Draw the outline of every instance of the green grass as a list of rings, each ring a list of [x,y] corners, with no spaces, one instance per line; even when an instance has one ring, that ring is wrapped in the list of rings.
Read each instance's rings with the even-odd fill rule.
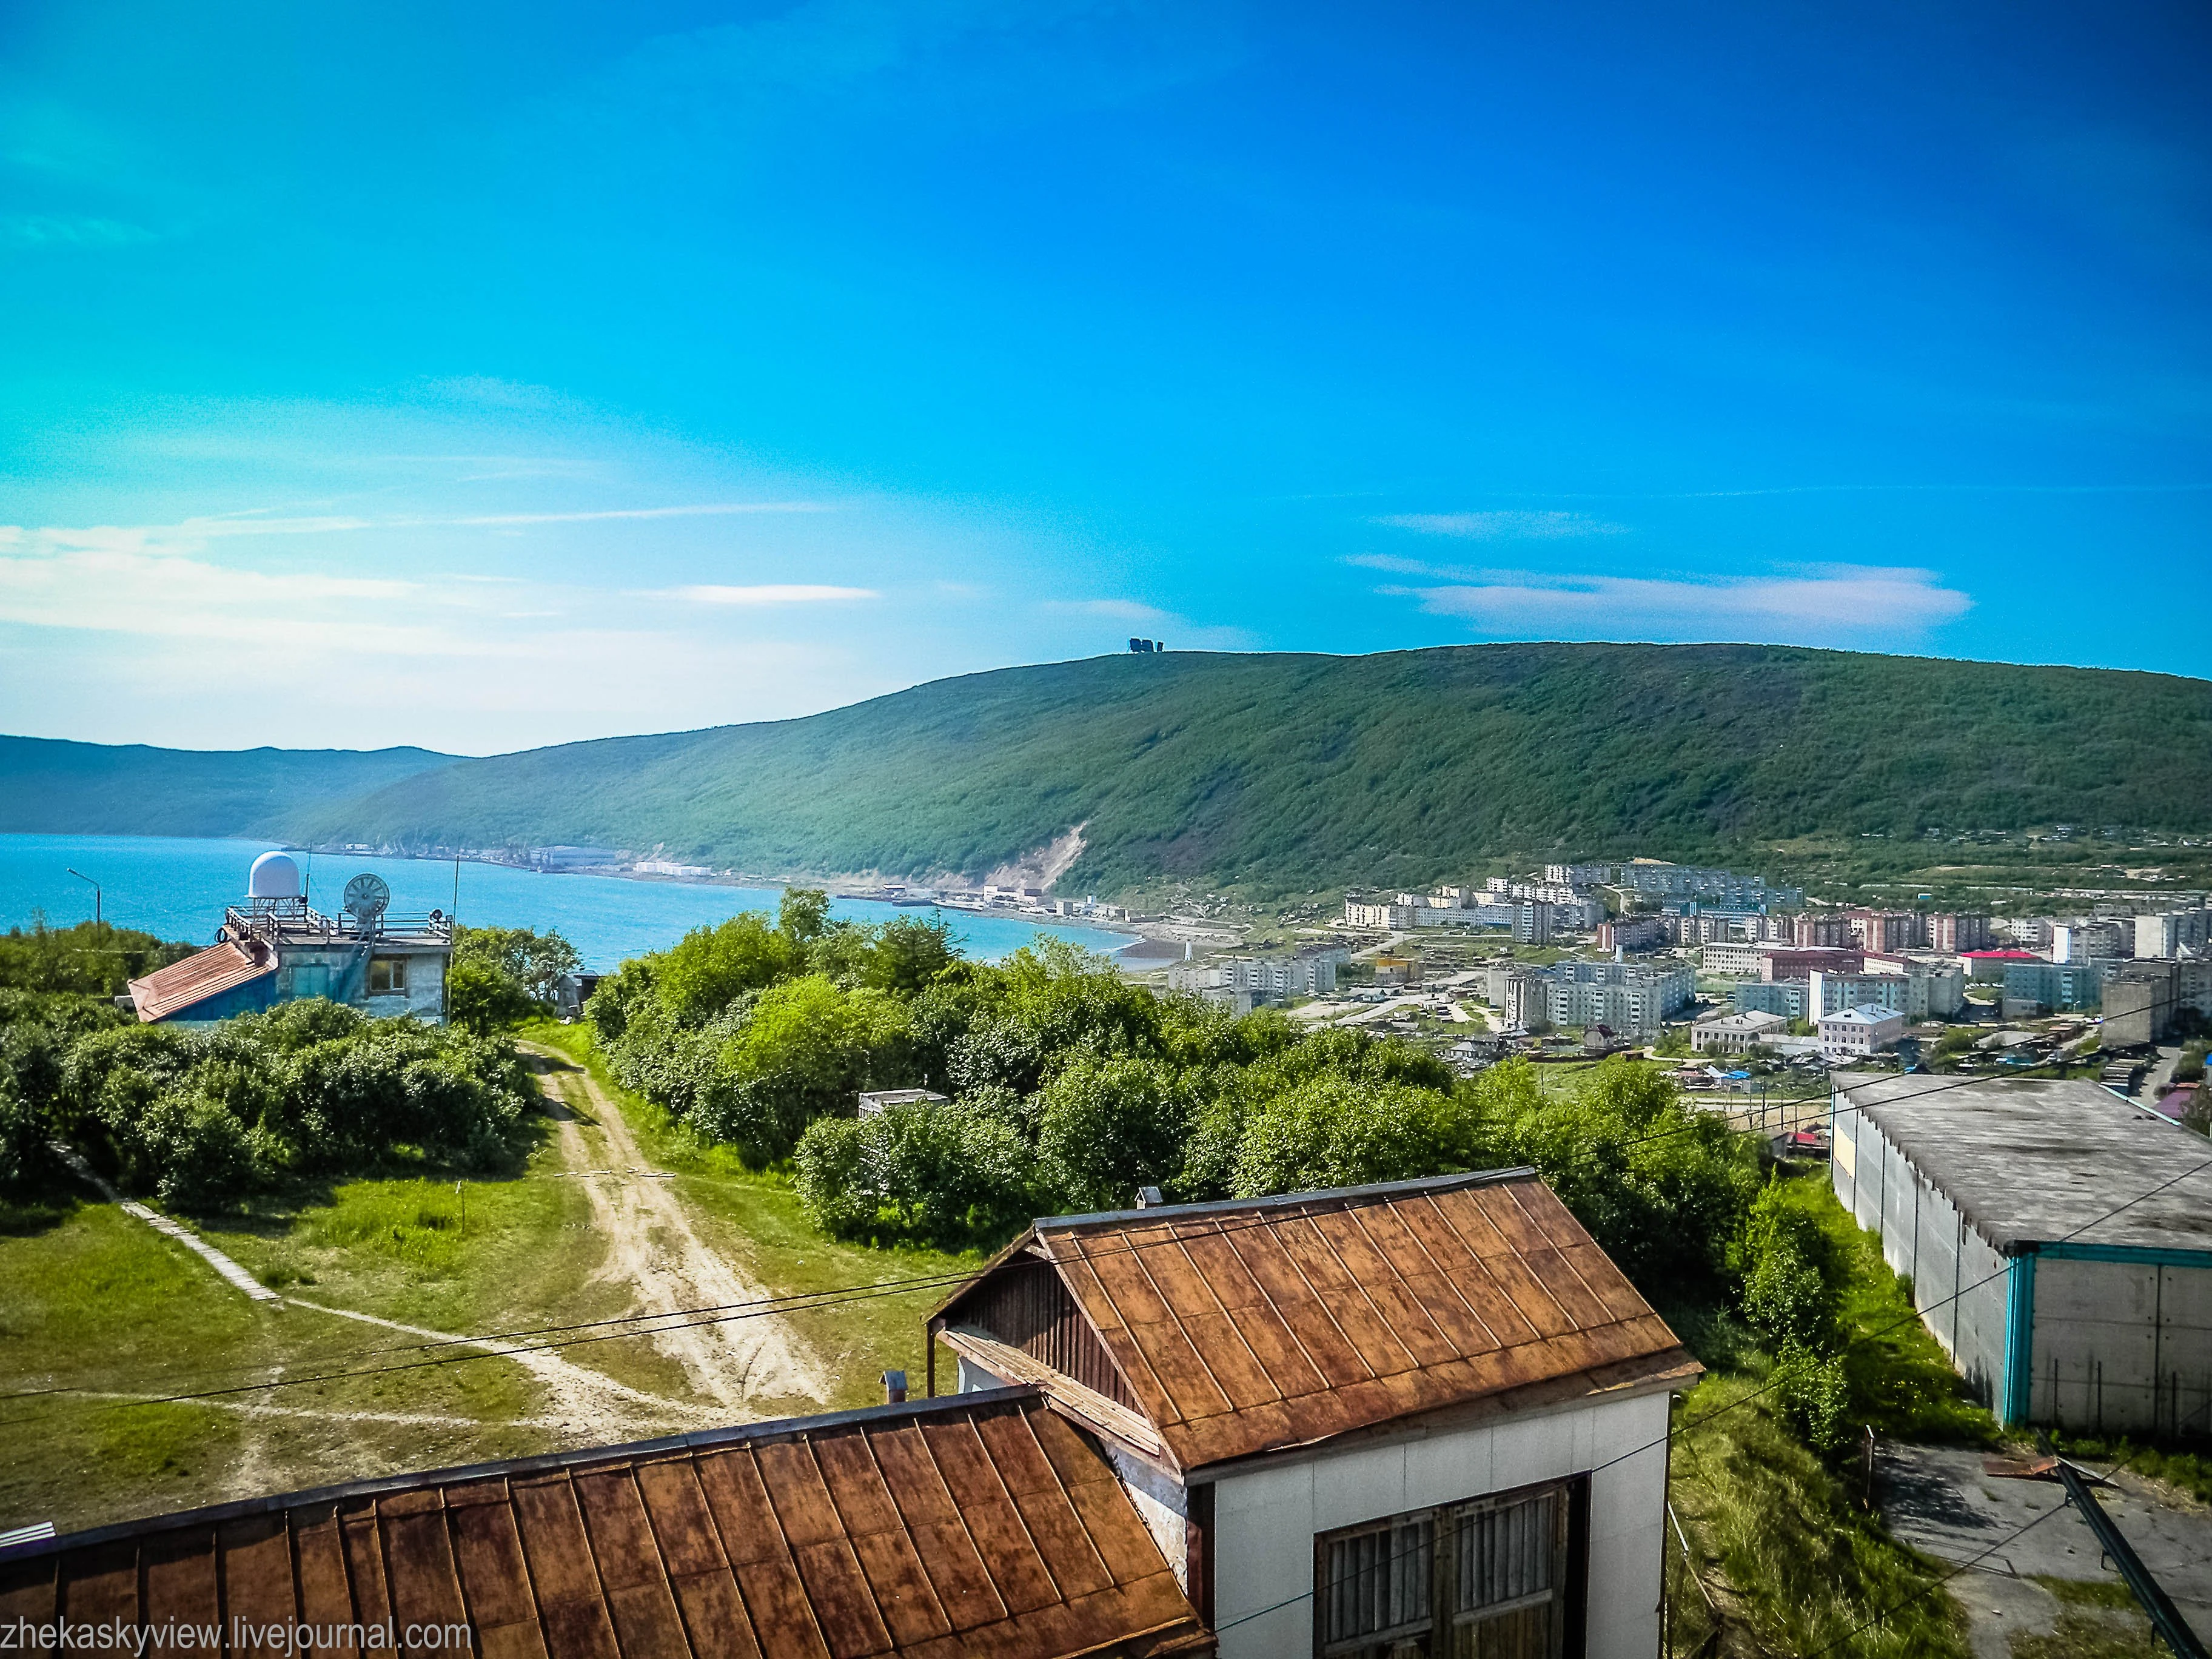
[[[1669,1581],[1677,1652],[1691,1652],[1721,1623],[1724,1651],[1746,1650],[1776,1656],[1851,1655],[1862,1659],[1964,1659],[1963,1622],[1953,1601],[1936,1584],[1940,1569],[1895,1542],[1858,1505],[1844,1483],[1777,1419],[1753,1371],[1715,1371],[1690,1393],[1676,1416],[1678,1437],[1672,1453],[1670,1496],[1692,1544],[1698,1571],[1721,1605],[1718,1622],[1686,1577]]]
[[[2144,1446],[2124,1437],[2107,1438],[2058,1433],[2052,1436],[2054,1448],[2071,1458],[2099,1462],[2124,1463],[2135,1473],[2174,1487],[2203,1504],[2212,1504],[2212,1453],[2202,1441],[2185,1446]]]
[[[1778,1655],[1964,1655],[1963,1623],[1948,1594],[1935,1587],[1942,1569],[1893,1540],[1859,1502],[1847,1455],[1831,1466],[1795,1437],[1776,1413],[1770,1359],[1730,1306],[1709,1296],[1663,1303],[1659,1310],[1710,1369],[1680,1410],[1671,1467],[1672,1498],[1727,1626],[1723,1651],[1754,1650]],[[1850,1337],[1845,1359],[1853,1426],[1870,1424],[1881,1437],[1987,1446],[2000,1439],[1995,1420],[1977,1406],[1911,1309],[1905,1286],[1881,1260],[1878,1243],[1836,1203],[1823,1171],[1788,1177],[1790,1199],[1817,1219],[1840,1247],[1846,1273],[1840,1317]],[[1690,1651],[1716,1624],[1692,1583],[1682,1577],[1669,1583],[1678,1652]]]
[[[644,1153],[659,1166],[678,1173],[676,1187],[698,1221],[704,1239],[775,1294],[813,1292],[972,1270],[986,1258],[978,1250],[957,1254],[912,1246],[883,1249],[828,1239],[806,1219],[787,1176],[778,1172],[749,1172],[727,1146],[702,1143],[653,1103],[620,1086],[609,1073],[588,1026],[548,1024],[527,1027],[520,1036],[558,1050],[586,1069],[601,1091],[622,1109]],[[791,1322],[817,1352],[837,1387],[825,1410],[879,1401],[879,1375],[887,1369],[906,1369],[917,1394],[922,1387],[927,1354],[921,1332],[922,1316],[947,1293],[944,1288],[925,1288],[793,1314]],[[940,1388],[950,1388],[950,1352],[939,1350]]]
[[[1799,1175],[1788,1184],[1792,1200],[1816,1218],[1838,1244],[1849,1265],[1841,1316],[1850,1337],[1844,1367],[1852,1394],[1854,1421],[1870,1425],[1881,1437],[1972,1446],[1995,1446],[2002,1437],[1993,1416],[1977,1401],[1913,1307],[1906,1283],[1891,1270],[1881,1256],[1880,1237],[1861,1228],[1837,1200],[1824,1170]]]

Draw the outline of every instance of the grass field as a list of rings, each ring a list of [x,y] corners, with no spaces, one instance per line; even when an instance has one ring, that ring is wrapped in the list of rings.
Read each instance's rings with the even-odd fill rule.
[[[1771,1359],[1728,1308],[1696,1304],[1662,1310],[1709,1366],[1708,1375],[1677,1409],[1669,1497],[1691,1544],[1694,1580],[1674,1553],[1668,1589],[1678,1653],[1688,1653],[1717,1632],[1720,1654],[1850,1655],[1869,1659],[1966,1653],[1961,1619],[1948,1593],[1935,1588],[1941,1569],[1892,1540],[1863,1504],[1848,1468],[1824,1462],[1786,1429],[1773,1408]],[[1842,1316],[1851,1339],[1845,1362],[1855,1425],[1870,1425],[1883,1437],[1982,1445],[1997,1442],[1996,1425],[1973,1401],[1912,1309],[1905,1287],[1881,1259],[1878,1242],[1843,1211],[1818,1173],[1793,1179],[1790,1195],[1839,1243],[1849,1267]]]
[[[956,1255],[915,1247],[881,1249],[829,1240],[805,1221],[788,1181],[780,1174],[749,1172],[727,1147],[702,1145],[671,1121],[665,1109],[617,1085],[597,1051],[590,1026],[544,1024],[530,1027],[522,1036],[559,1050],[587,1069],[603,1093],[623,1109],[648,1158],[677,1175],[677,1188],[714,1244],[779,1293],[817,1292],[961,1272],[981,1264],[979,1253]],[[793,1323],[813,1343],[837,1380],[838,1392],[824,1409],[862,1405],[881,1400],[879,1375],[889,1368],[907,1370],[918,1393],[922,1386],[926,1354],[921,1334],[921,1316],[945,1294],[943,1288],[923,1288],[793,1316]]]
[[[319,1310],[316,1304],[432,1332],[477,1336],[612,1319],[636,1310],[633,1286],[594,1277],[608,1253],[580,1181],[566,1177],[549,1121],[533,1121],[536,1145],[511,1179],[375,1178],[309,1188],[228,1215],[189,1218],[204,1237],[287,1299],[251,1301],[180,1245],[64,1183],[0,1216],[0,1424],[14,1449],[0,1462],[0,1528],[46,1519],[66,1530],[245,1495],[697,1426],[654,1420],[650,1409],[580,1414],[574,1396],[518,1363]],[[771,1294],[817,1291],[960,1271],[975,1260],[919,1250],[879,1251],[827,1242],[808,1226],[786,1181],[747,1173],[724,1152],[696,1146],[654,1108],[614,1086],[580,1028],[547,1025],[525,1035],[573,1055],[621,1105],[648,1158],[668,1170],[705,1243]],[[795,1314],[790,1319],[831,1379],[825,1410],[880,1400],[880,1372],[903,1368],[922,1386],[921,1316],[944,1292],[933,1287]],[[625,1336],[558,1348],[571,1382],[599,1378],[662,1399],[698,1402],[678,1363],[650,1341]],[[146,1397],[220,1392],[194,1401],[155,1403]]]

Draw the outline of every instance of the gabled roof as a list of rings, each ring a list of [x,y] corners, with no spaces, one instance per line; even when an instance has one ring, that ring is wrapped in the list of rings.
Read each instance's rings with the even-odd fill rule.
[[[117,1619],[127,1624],[467,1624],[470,1651],[497,1659],[702,1659],[880,1655],[1032,1659],[1212,1654],[1213,1644],[1101,1453],[1026,1389],[965,1396],[412,1476],[238,1504],[83,1534],[0,1553],[0,1623]]]
[[[1052,1264],[1170,1460],[1183,1471],[1330,1437],[1419,1413],[1574,1379],[1583,1392],[1691,1375],[1697,1366],[1678,1340],[1533,1170],[1515,1170],[1240,1201],[1043,1219],[933,1316],[957,1330],[963,1309],[986,1305],[972,1294],[992,1275],[1020,1273],[1024,1255]]]
[[[141,1023],[159,1020],[277,969],[276,952],[257,941],[248,947],[226,941],[127,983]]]

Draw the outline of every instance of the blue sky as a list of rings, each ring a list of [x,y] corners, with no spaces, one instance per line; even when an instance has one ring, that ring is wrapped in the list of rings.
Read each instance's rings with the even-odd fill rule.
[[[2197,7],[1487,7],[922,4],[193,7],[23,0],[0,9],[0,730],[197,746],[421,744],[466,751],[805,713],[951,672],[1115,649],[1133,633],[1183,647],[1353,651],[1510,638],[1742,639],[2207,673],[2212,485],[2212,27]]]

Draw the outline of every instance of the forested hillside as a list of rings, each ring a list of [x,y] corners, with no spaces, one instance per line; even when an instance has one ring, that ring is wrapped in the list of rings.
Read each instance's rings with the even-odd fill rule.
[[[2071,822],[2194,829],[2212,822],[2212,683],[2135,673],[1893,658],[1778,647],[1504,644],[1346,658],[1184,653],[1100,658],[951,679],[805,720],[573,745],[457,764],[297,822],[319,836],[469,843],[576,842],[629,848],[665,843],[672,855],[763,871],[981,873],[1081,823],[1088,848],[1061,886],[1103,891],[1164,873],[1322,884],[1371,876],[1382,854],[1402,853],[1442,873],[1498,854],[1644,852],[1688,859],[1796,836]]]
[[[133,834],[192,836],[282,833],[285,818],[319,800],[346,800],[452,759],[420,748],[401,747],[373,751],[256,750],[203,751],[0,737],[0,832]]]
[[[1346,657],[1179,653],[1108,657],[965,676],[802,720],[580,744],[431,767],[351,797],[329,787],[303,791],[280,820],[255,822],[306,839],[475,846],[578,842],[643,850],[761,873],[981,874],[1081,824],[1086,848],[1060,889],[1109,892],[1164,875],[1295,885],[1446,874],[1492,857],[1638,853],[1696,860],[1796,837],[2014,828],[2057,822],[2188,831],[2212,827],[2212,683],[2140,673],[1887,657],[1776,647],[1509,644]],[[112,829],[150,829],[161,805],[152,790],[114,804]]]

